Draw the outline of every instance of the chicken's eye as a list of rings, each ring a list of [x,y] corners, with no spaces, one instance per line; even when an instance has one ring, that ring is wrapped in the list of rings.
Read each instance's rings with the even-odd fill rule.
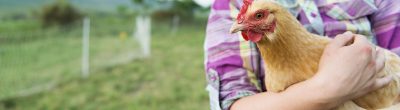
[[[256,13],[255,18],[256,19],[258,20],[264,17],[265,16],[261,13]]]

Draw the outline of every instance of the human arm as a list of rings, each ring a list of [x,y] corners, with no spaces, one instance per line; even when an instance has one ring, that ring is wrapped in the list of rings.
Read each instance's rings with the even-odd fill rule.
[[[347,33],[347,34],[336,37],[327,47],[321,59],[319,70],[317,74],[310,79],[292,86],[282,92],[278,93],[266,92],[242,98],[234,103],[231,109],[234,110],[242,110],[246,109],[257,110],[275,109],[284,110],[300,109],[315,110],[324,110],[333,108],[346,101],[363,95],[373,90],[380,88],[389,83],[391,77],[377,78],[376,73],[383,68],[384,62],[384,57],[381,51],[375,51],[364,37],[359,35],[355,36],[354,44],[348,46],[344,46],[353,38],[351,34]]]
[[[238,100],[232,105],[231,110],[324,110],[332,108],[338,105],[338,103],[328,102],[328,99],[323,99],[323,95],[320,89],[324,86],[320,83],[314,83],[318,81],[314,79],[307,80],[296,84],[290,87],[281,93],[265,92],[242,98]]]

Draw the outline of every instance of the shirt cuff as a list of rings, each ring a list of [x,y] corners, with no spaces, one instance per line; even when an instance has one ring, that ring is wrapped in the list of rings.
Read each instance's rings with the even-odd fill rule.
[[[250,96],[256,94],[255,92],[246,90],[242,90],[244,91],[236,91],[229,95],[231,97],[224,99],[226,100],[223,100],[221,105],[223,110],[229,110],[232,104],[237,100],[243,97]]]

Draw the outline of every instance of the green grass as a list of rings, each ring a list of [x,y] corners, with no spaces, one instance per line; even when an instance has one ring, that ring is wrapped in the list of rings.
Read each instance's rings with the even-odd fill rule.
[[[27,20],[9,21],[0,27],[1,31],[0,38],[0,79],[0,100],[12,97],[34,93],[40,91],[49,86],[51,87],[68,80],[80,77],[82,49],[82,29],[80,25],[75,26],[70,29],[59,28],[55,27],[45,29],[41,29],[40,24],[36,23],[34,19]],[[112,18],[104,18],[102,19],[92,19],[92,24],[90,46],[90,66],[93,71],[109,66],[128,61],[132,58],[134,53],[138,53],[138,46],[132,37],[121,39],[119,35],[120,32],[126,32],[130,27],[121,22],[128,22],[131,20]],[[118,23],[110,21],[110,19],[114,21],[119,21]],[[96,28],[98,27],[106,27],[104,28]],[[18,32],[18,28],[20,28],[20,32]]]
[[[207,94],[204,88],[206,84],[203,68],[203,51],[202,47],[204,37],[205,21],[202,21],[197,24],[183,25],[176,35],[170,34],[169,26],[164,23],[153,23],[152,54],[149,58],[136,59],[132,61],[121,64],[110,66],[104,66],[92,71],[91,76],[86,79],[74,78],[62,82],[51,90],[27,96],[9,98],[0,102],[0,109],[23,110],[115,110],[189,110],[203,110],[209,108]],[[110,59],[112,56],[106,54],[122,51],[112,50],[119,45],[134,45],[130,43],[120,43],[118,40],[106,39],[119,32],[117,31],[104,32],[105,36],[99,38],[101,43],[95,44],[99,50],[109,50],[111,51],[99,52],[101,59]],[[96,54],[96,49],[92,49]]]

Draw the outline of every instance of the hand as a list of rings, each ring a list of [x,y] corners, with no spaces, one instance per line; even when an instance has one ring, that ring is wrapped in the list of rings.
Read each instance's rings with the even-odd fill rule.
[[[350,32],[346,32],[346,33],[339,35],[327,45],[321,58],[318,72],[314,78],[322,85],[322,91],[324,99],[329,102],[335,102],[342,103],[349,100],[362,96],[372,91],[383,87],[389,83],[392,79],[390,76],[381,78],[379,78],[377,74],[383,69],[385,61],[385,57],[382,50],[376,50],[374,46],[368,42],[368,41],[364,36],[353,34]],[[353,39],[355,41],[352,43]]]

